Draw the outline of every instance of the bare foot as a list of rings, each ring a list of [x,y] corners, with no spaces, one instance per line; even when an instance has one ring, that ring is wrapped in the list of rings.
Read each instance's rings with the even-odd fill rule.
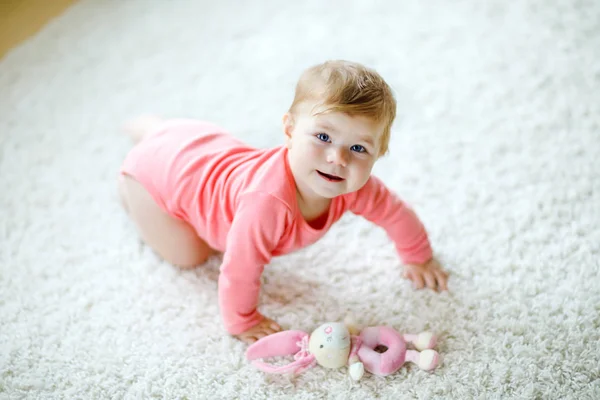
[[[131,138],[134,143],[137,143],[144,139],[148,134],[153,133],[154,129],[160,126],[163,121],[160,117],[153,115],[142,115],[126,122],[122,128],[127,135]]]
[[[242,333],[234,336],[245,343],[251,344],[262,338],[274,333],[282,331],[282,328],[274,321],[270,319],[265,317],[266,318],[257,325]]]

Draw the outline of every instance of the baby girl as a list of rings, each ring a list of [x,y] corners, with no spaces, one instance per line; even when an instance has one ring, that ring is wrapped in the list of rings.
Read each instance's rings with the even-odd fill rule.
[[[261,274],[271,258],[308,246],[320,239],[347,210],[380,226],[387,232],[404,264],[404,276],[413,281],[417,288],[447,290],[447,275],[433,256],[426,231],[414,212],[371,173],[374,163],[387,152],[391,128],[396,112],[396,102],[390,88],[378,73],[357,63],[342,61],[329,61],[307,69],[300,77],[291,107],[283,117],[284,145],[266,149],[253,149],[212,123],[193,120],[162,120],[157,117],[140,118],[130,123],[127,130],[136,144],[126,157],[121,170],[119,189],[124,206],[146,244],[167,262],[183,267],[192,267],[204,263],[214,252],[224,252],[218,283],[218,297],[223,323],[229,333],[248,343],[281,330],[281,326],[257,311]]]

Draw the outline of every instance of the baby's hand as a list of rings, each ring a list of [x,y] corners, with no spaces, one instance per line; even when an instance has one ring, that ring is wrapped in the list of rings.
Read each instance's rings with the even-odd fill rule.
[[[282,329],[276,322],[270,319],[265,317],[261,322],[253,327],[242,333],[234,336],[245,343],[251,344],[264,337],[274,333],[280,332]]]
[[[433,258],[424,264],[411,264],[405,265],[404,273],[404,277],[413,281],[417,289],[423,289],[425,286],[436,291],[448,290],[447,285],[448,275],[442,268],[440,264],[436,259]]]

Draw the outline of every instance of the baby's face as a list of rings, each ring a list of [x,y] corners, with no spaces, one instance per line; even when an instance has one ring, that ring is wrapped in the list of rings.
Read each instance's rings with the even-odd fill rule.
[[[383,130],[383,125],[361,116],[351,116],[338,112],[332,112],[315,116],[301,110],[295,115],[292,123],[291,118],[284,118],[284,128],[286,132],[290,166],[297,182],[298,187],[304,190],[310,190],[312,195],[317,195],[321,197],[330,198],[359,190],[369,179],[373,166],[379,155],[378,151]]]

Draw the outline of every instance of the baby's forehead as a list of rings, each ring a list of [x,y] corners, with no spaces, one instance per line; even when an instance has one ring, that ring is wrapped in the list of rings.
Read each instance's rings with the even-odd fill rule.
[[[362,137],[371,141],[379,139],[383,132],[383,124],[367,116],[361,115],[352,115],[341,112],[333,111],[325,113],[313,115],[313,121],[316,126],[327,130],[336,133],[350,134],[353,136]]]

